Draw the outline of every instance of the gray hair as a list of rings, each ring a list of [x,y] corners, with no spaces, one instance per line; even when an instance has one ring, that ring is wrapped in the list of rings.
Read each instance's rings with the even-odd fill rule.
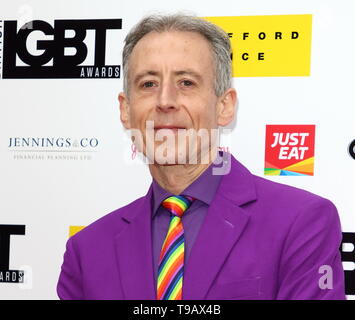
[[[194,16],[182,14],[162,15],[154,14],[143,18],[139,23],[135,25],[125,38],[125,43],[123,51],[123,90],[128,96],[129,92],[128,80],[129,62],[129,58],[137,42],[147,34],[153,31],[157,32],[172,31],[176,31],[197,32],[206,38],[209,42],[212,48],[215,65],[215,81],[214,85],[215,93],[219,98],[225,91],[231,87],[231,47],[229,38],[225,31],[216,25],[205,20]]]

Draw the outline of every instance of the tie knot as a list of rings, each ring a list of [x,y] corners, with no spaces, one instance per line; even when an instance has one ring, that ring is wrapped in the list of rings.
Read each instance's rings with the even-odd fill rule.
[[[189,207],[195,199],[195,198],[188,196],[178,195],[176,196],[172,196],[167,198],[162,202],[162,206],[170,211],[172,214],[181,218],[183,214]]]

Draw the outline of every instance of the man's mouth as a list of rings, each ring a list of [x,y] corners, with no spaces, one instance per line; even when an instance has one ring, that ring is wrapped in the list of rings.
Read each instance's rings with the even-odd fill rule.
[[[172,131],[176,132],[180,129],[186,129],[186,127],[173,125],[156,125],[158,126],[154,126],[154,130],[157,131],[163,129],[168,129]]]

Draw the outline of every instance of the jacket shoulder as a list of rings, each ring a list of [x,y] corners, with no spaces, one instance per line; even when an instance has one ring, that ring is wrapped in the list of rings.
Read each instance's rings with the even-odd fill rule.
[[[118,208],[96,220],[71,237],[72,240],[76,242],[82,242],[87,243],[93,241],[97,241],[97,239],[102,239],[111,237],[120,231],[125,224],[126,224],[123,217],[126,213],[131,212],[136,212],[140,207],[145,200],[145,196],[143,196],[122,207]]]
[[[258,176],[253,175],[257,196],[259,204],[265,208],[265,211],[272,213],[272,215],[278,215],[279,213],[281,219],[294,218],[305,213],[310,216],[317,215],[330,216],[337,216],[337,211],[336,207],[332,201],[309,191],[292,186],[277,182],[272,181]]]
[[[255,183],[256,189],[258,196],[263,197],[267,196],[270,200],[273,199],[288,201],[300,201],[305,202],[312,201],[310,202],[317,201],[329,201],[329,200],[307,190],[292,186],[282,183],[273,181],[259,176],[253,175],[254,183]]]

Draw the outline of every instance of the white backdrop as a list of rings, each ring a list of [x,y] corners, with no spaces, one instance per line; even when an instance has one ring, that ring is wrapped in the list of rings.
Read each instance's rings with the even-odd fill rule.
[[[119,120],[117,96],[122,87],[122,79],[0,79],[0,225],[26,225],[25,235],[11,235],[9,270],[24,270],[28,284],[0,283],[0,299],[57,299],[56,285],[70,226],[83,226],[145,194],[151,180],[148,169],[136,158],[132,160],[131,146]],[[59,19],[122,19],[122,29],[109,32],[107,38],[106,59],[120,65],[124,37],[128,31],[144,14],[155,12],[175,12],[176,10],[195,13],[199,16],[235,16],[309,14],[313,15],[311,58],[311,75],[304,77],[234,77],[234,83],[239,95],[238,120],[231,137],[225,143],[234,155],[255,174],[264,176],[265,126],[272,124],[316,124],[316,135],[314,176],[266,176],[266,178],[305,189],[330,199],[338,208],[344,232],[355,232],[354,201],[355,161],[347,152],[348,145],[355,139],[355,108],[353,94],[355,64],[354,19],[355,3],[351,0],[300,0],[296,2],[280,0],[218,1],[213,2],[182,0],[176,2],[164,1],[110,0],[96,1],[47,1],[43,0],[23,1],[1,1],[1,20],[17,20],[19,25],[30,20],[43,20],[50,24]],[[79,143],[85,137],[99,144],[91,148],[79,146],[68,152],[58,151],[58,148],[24,148],[29,152],[18,152],[21,148],[9,148],[10,138],[68,138]]]

